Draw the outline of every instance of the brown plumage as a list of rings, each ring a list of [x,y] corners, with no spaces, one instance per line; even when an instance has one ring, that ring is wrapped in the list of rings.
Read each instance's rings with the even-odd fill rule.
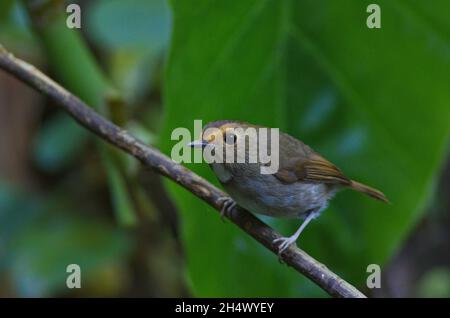
[[[389,202],[386,196],[380,191],[371,187],[350,179],[342,173],[340,169],[317,153],[302,142],[288,135],[283,133],[284,137],[290,141],[285,145],[280,144],[280,153],[285,152],[293,153],[288,157],[284,157],[280,156],[280,165],[279,170],[275,175],[278,179],[284,183],[302,182],[322,182],[326,184],[338,184],[366,194],[373,198],[380,200],[384,202]]]

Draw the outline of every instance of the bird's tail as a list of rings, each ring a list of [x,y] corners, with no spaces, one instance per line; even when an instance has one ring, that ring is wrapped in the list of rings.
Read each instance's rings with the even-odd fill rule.
[[[352,180],[349,187],[355,190],[366,194],[371,197],[384,202],[389,203],[390,203],[386,196],[380,191],[358,182]]]

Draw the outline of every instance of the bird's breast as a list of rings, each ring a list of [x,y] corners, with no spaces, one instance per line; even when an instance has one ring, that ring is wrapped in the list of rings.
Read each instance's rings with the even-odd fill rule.
[[[211,166],[215,174],[221,183],[223,184],[227,183],[232,179],[233,175],[227,170],[223,164],[212,163]]]
[[[306,212],[312,209],[317,209],[321,210],[325,208],[330,197],[329,189],[327,185],[319,183],[308,183],[298,182],[290,184],[283,184],[272,175],[263,175],[259,175],[250,177],[242,175],[234,175],[227,182],[223,184],[226,190],[237,203],[244,208],[254,213],[262,214],[277,217],[300,217]]]

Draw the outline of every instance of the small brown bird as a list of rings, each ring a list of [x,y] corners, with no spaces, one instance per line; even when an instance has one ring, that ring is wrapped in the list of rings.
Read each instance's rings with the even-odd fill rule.
[[[268,165],[258,160],[252,163],[249,159],[250,152],[248,135],[244,134],[246,129],[254,128],[258,133],[263,127],[239,121],[223,120],[209,123],[205,126],[200,140],[189,143],[193,147],[212,148],[212,151],[220,149],[224,152],[224,159],[226,151],[234,151],[235,157],[233,162],[211,163],[212,169],[231,198],[223,198],[222,216],[230,212],[237,204],[251,212],[276,217],[300,218],[305,220],[291,237],[277,239],[273,242],[279,244],[279,255],[298,239],[299,235],[310,221],[318,216],[327,206],[329,201],[339,189],[348,188],[361,192],[381,201],[388,202],[386,196],[380,191],[350,179],[343,174],[340,169],[320,155],[304,143],[285,133],[279,133],[278,145],[278,169],[272,174],[261,174],[261,167]],[[237,146],[240,141],[245,144],[245,153],[240,155]]]

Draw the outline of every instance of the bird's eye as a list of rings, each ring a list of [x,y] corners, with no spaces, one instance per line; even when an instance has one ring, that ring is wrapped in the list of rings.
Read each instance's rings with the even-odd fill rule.
[[[229,133],[224,135],[225,143],[230,144],[228,145],[232,145],[235,144],[237,140],[237,136],[236,135],[232,133]]]

